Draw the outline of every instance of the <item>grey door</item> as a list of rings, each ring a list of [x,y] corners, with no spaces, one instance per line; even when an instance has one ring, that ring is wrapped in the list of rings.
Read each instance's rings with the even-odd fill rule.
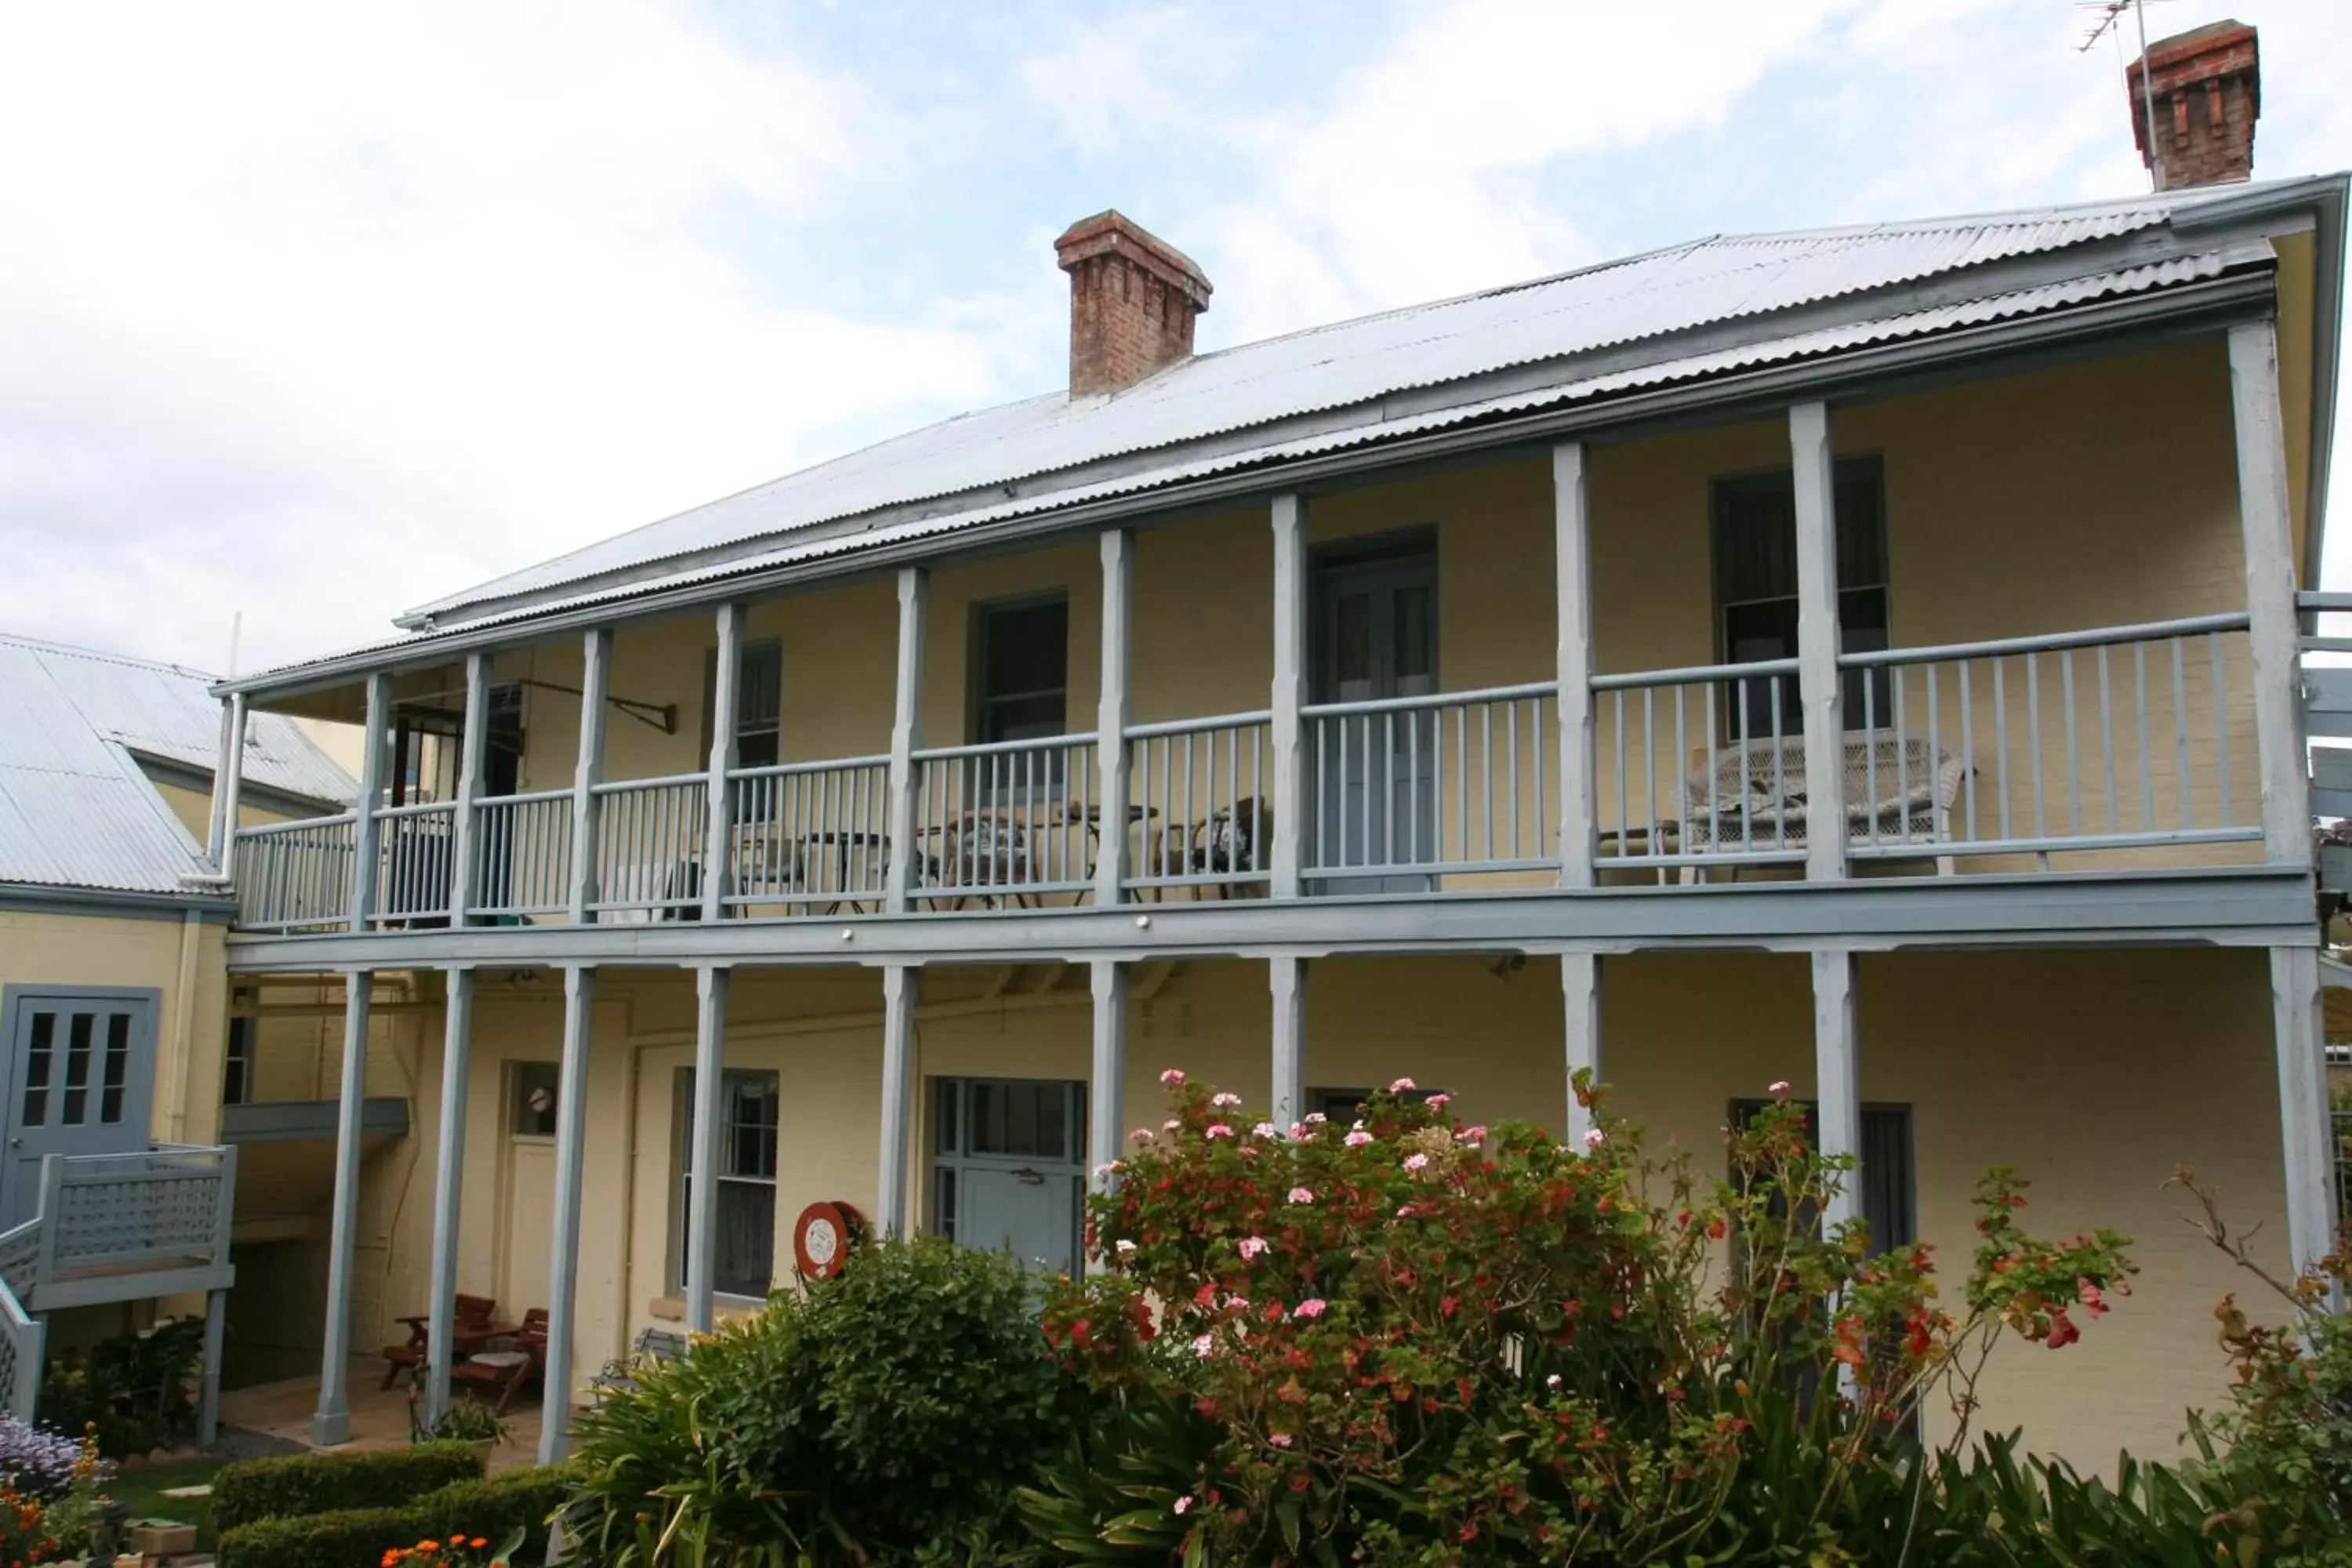
[[[149,990],[10,986],[0,1007],[0,1033],[7,1052],[6,1158],[0,1161],[0,1224],[11,1227],[32,1217],[39,1206],[41,1162],[47,1154],[74,1155],[132,1152],[148,1147],[159,993]]]
[[[963,1245],[1009,1253],[1027,1268],[1075,1273],[1080,1263],[1085,1133],[1086,1085],[1060,1080],[940,1079],[935,1099],[936,1153],[934,1226]]]
[[[1318,778],[1314,847],[1318,865],[1385,868],[1380,874],[1324,879],[1319,886],[1329,892],[1423,891],[1433,886],[1430,876],[1393,868],[1430,863],[1436,858],[1436,714],[1423,710],[1319,717],[1309,740]],[[1347,703],[1431,695],[1437,690],[1436,557],[1432,550],[1368,560],[1328,562],[1318,575],[1315,700]]]

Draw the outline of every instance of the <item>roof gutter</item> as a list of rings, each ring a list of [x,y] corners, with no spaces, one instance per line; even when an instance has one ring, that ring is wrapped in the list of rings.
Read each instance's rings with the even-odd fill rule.
[[[1283,492],[1337,488],[1370,473],[1575,438],[1626,439],[1664,425],[1736,419],[1748,411],[1818,397],[1846,403],[1874,400],[1975,364],[1988,371],[2011,356],[2078,348],[2101,342],[2206,332],[2274,309],[2274,272],[2267,268],[1993,322],[1528,413],[1505,415],[1392,440],[1369,434],[1361,446],[1251,467],[1039,510],[992,523],[810,559],[716,574],[675,587],[459,625],[446,634],[361,650],[290,669],[220,681],[213,692],[287,697],[332,688],[365,672],[437,666],[462,653],[805,584],[860,575],[949,553],[964,553],[1158,513],[1202,509]]]

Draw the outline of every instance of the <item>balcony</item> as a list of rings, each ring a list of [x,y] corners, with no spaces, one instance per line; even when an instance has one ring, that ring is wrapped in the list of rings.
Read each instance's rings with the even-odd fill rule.
[[[1125,726],[1117,769],[1105,769],[1098,734],[908,750],[897,771],[888,753],[726,770],[718,793],[705,772],[452,801],[426,802],[241,829],[236,836],[237,926],[246,932],[416,931],[451,927],[807,920],[1380,894],[1436,897],[1492,889],[1725,884],[1821,877],[1816,849],[1824,801],[1842,824],[1838,876],[1922,878],[2241,863],[2260,858],[2263,831],[2246,614],[2228,613],[2059,634],[1839,656],[1843,743],[1827,767],[1807,754],[1796,659],[1592,674],[1567,732],[1556,680],[1376,700],[1299,704],[1287,770],[1273,710]]]

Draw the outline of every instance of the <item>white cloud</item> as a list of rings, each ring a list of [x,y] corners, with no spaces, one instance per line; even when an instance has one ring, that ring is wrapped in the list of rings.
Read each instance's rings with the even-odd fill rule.
[[[1250,124],[1244,134],[1270,171],[1265,189],[1213,218],[1234,285],[1233,326],[1243,339],[1328,318],[1336,300],[1370,310],[1534,276],[1593,258],[1594,246],[1573,216],[1542,196],[1535,176],[1567,156],[1640,144],[1672,132],[1720,125],[1765,71],[1811,47],[1839,0],[1694,0],[1675,8],[1671,24],[1653,6],[1478,0],[1429,13],[1321,93],[1307,118],[1276,117]]]
[[[888,119],[841,76],[733,51],[673,5],[410,5],[377,12],[297,4],[194,8],[168,1],[144,8],[49,6],[16,13],[0,70],[0,625],[216,662],[231,607],[245,607],[251,656],[285,658],[375,634],[404,605],[799,465],[850,420],[976,400],[991,390],[985,329],[919,310],[896,322],[858,322],[776,301],[698,231],[720,203],[746,203],[787,233],[847,177],[887,171],[894,153]]]

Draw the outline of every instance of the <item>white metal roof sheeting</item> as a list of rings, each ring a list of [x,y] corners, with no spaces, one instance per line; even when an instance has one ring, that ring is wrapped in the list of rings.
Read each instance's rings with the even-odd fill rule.
[[[844,534],[778,542],[772,549],[664,574],[652,586],[667,589],[845,554],[1181,483],[1273,462],[1309,458],[1500,416],[1603,398],[1614,395],[2041,313],[2076,304],[2209,279],[2270,256],[2266,244],[2236,244],[2143,266],[2116,268],[1956,304],[1849,322],[1743,346],[1675,358],[1406,417],[1384,418],[1378,407],[1344,427],[1165,464],[1116,479]],[[551,595],[520,607],[459,622],[466,631],[520,623],[554,613],[625,600],[647,590],[646,584]],[[281,668],[288,674],[333,660],[428,647],[457,626],[388,638]]]
[[[211,678],[185,668],[0,636],[0,882],[162,894],[184,892],[179,879],[205,869],[202,850],[139,767],[133,752],[152,753],[209,771],[215,763],[221,709],[207,689]],[[256,713],[251,720],[244,770],[259,784],[322,801],[350,800],[357,785],[287,717]]]
[[[1114,395],[1074,400],[1060,392],[960,416],[565,554],[419,607],[411,616],[446,616],[469,605],[548,593],[571,583],[738,545],[888,507],[959,494],[1414,390],[1903,284],[2149,228],[2189,208],[2245,198],[2243,186],[2009,214],[1772,235],[1710,238],[1537,281],[1390,312],[1200,356]]]

